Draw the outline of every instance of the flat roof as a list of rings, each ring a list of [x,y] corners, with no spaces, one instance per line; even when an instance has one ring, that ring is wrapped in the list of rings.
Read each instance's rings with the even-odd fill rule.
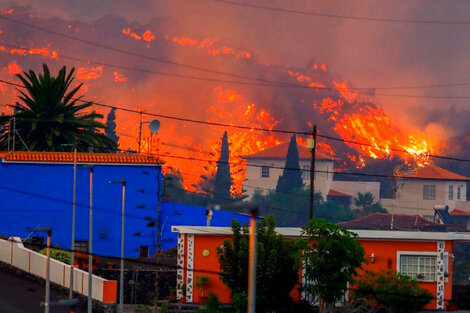
[[[369,230],[348,230],[357,234],[359,239],[382,240],[407,240],[420,241],[439,240],[470,241],[470,232],[435,232],[413,231],[401,231]],[[177,232],[183,234],[218,236],[225,236],[232,235],[232,229],[229,227],[217,227],[195,226],[172,226],[172,232]],[[294,238],[301,237],[302,229],[293,227],[276,227],[276,232],[286,237]]]

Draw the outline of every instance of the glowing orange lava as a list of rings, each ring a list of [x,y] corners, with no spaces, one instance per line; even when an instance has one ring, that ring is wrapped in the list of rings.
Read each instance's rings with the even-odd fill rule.
[[[83,80],[95,80],[102,76],[103,72],[103,66],[96,66],[98,67],[84,68],[82,67],[77,69],[77,78]]]
[[[126,82],[127,80],[127,79],[124,75],[119,73],[115,71],[113,73],[114,77],[114,81],[117,82]]]
[[[22,70],[20,66],[18,65],[16,61],[13,61],[9,63],[7,69],[9,74],[18,74],[22,72]]]
[[[215,56],[220,54],[225,55],[232,55],[236,58],[243,58],[248,59],[252,57],[251,53],[244,51],[238,51],[230,47],[224,46],[217,46],[218,39],[214,38],[207,38],[200,41],[191,38],[183,37],[171,37],[167,36],[166,39],[174,43],[181,45],[187,45],[194,46],[200,49],[205,50],[206,54],[209,55]]]

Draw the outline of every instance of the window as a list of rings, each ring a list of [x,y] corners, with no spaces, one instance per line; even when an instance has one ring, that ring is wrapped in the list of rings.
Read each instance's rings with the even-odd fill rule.
[[[448,190],[448,198],[449,200],[453,200],[454,196],[453,195],[453,190],[454,192],[453,187],[453,185],[449,185]]]
[[[270,167],[268,166],[262,166],[261,169],[261,178],[269,178],[270,176]]]
[[[430,256],[408,255],[400,255],[400,272],[408,276],[413,279],[417,279],[423,281],[436,281],[436,256]]]
[[[76,240],[74,244],[74,247],[76,251],[84,252],[88,252],[88,240]]]
[[[428,200],[435,200],[436,198],[436,185],[424,185],[423,188],[423,199]]]
[[[461,198],[461,186],[458,186],[457,189],[457,200],[460,200]]]

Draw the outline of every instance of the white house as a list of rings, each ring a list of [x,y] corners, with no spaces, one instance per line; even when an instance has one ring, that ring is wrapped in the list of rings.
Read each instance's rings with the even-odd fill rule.
[[[434,215],[434,206],[448,205],[450,211],[457,209],[470,208],[470,202],[467,201],[467,182],[470,178],[457,174],[434,165],[416,169],[405,173],[397,179],[395,197],[394,199],[381,199],[381,203],[390,213],[409,214],[417,214],[429,219],[433,219]]]
[[[285,165],[289,142],[285,142],[281,144],[248,156],[243,156],[247,163],[254,166],[247,166],[246,177],[243,187],[245,191],[244,194],[251,198],[257,189],[265,193],[271,190],[275,190],[280,175],[282,175]],[[334,162],[335,158],[324,153],[316,151],[315,174],[314,185],[316,190],[321,192],[324,198],[330,189],[333,180]],[[299,164],[302,171],[302,178],[305,186],[310,186],[311,150],[301,145],[297,144],[299,155]]]

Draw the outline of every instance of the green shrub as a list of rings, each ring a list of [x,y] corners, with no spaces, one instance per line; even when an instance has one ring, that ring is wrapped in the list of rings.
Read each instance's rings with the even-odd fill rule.
[[[232,306],[236,313],[243,313],[247,312],[247,295],[244,293],[237,293],[233,295],[232,300]]]
[[[422,307],[430,302],[433,298],[432,294],[425,290],[421,289],[417,281],[405,275],[391,271],[382,271],[378,273],[367,271],[361,279],[355,282],[357,287],[354,293],[354,299],[366,299],[374,304],[387,307],[394,313],[411,313],[418,312]]]
[[[152,309],[147,305],[137,305],[135,312],[138,313],[152,313]]]
[[[212,292],[210,292],[208,297],[205,303],[207,309],[214,310],[218,310],[220,305],[220,302],[217,296],[217,295]]]
[[[69,252],[57,249],[51,248],[50,251],[50,257],[61,262],[68,264],[70,264],[70,258],[71,260],[70,254]],[[42,254],[44,255],[47,255],[47,248],[43,248],[43,249],[38,252]]]
[[[159,312],[162,313],[168,313],[169,308],[169,304],[167,303],[162,303],[162,304],[159,309]]]

